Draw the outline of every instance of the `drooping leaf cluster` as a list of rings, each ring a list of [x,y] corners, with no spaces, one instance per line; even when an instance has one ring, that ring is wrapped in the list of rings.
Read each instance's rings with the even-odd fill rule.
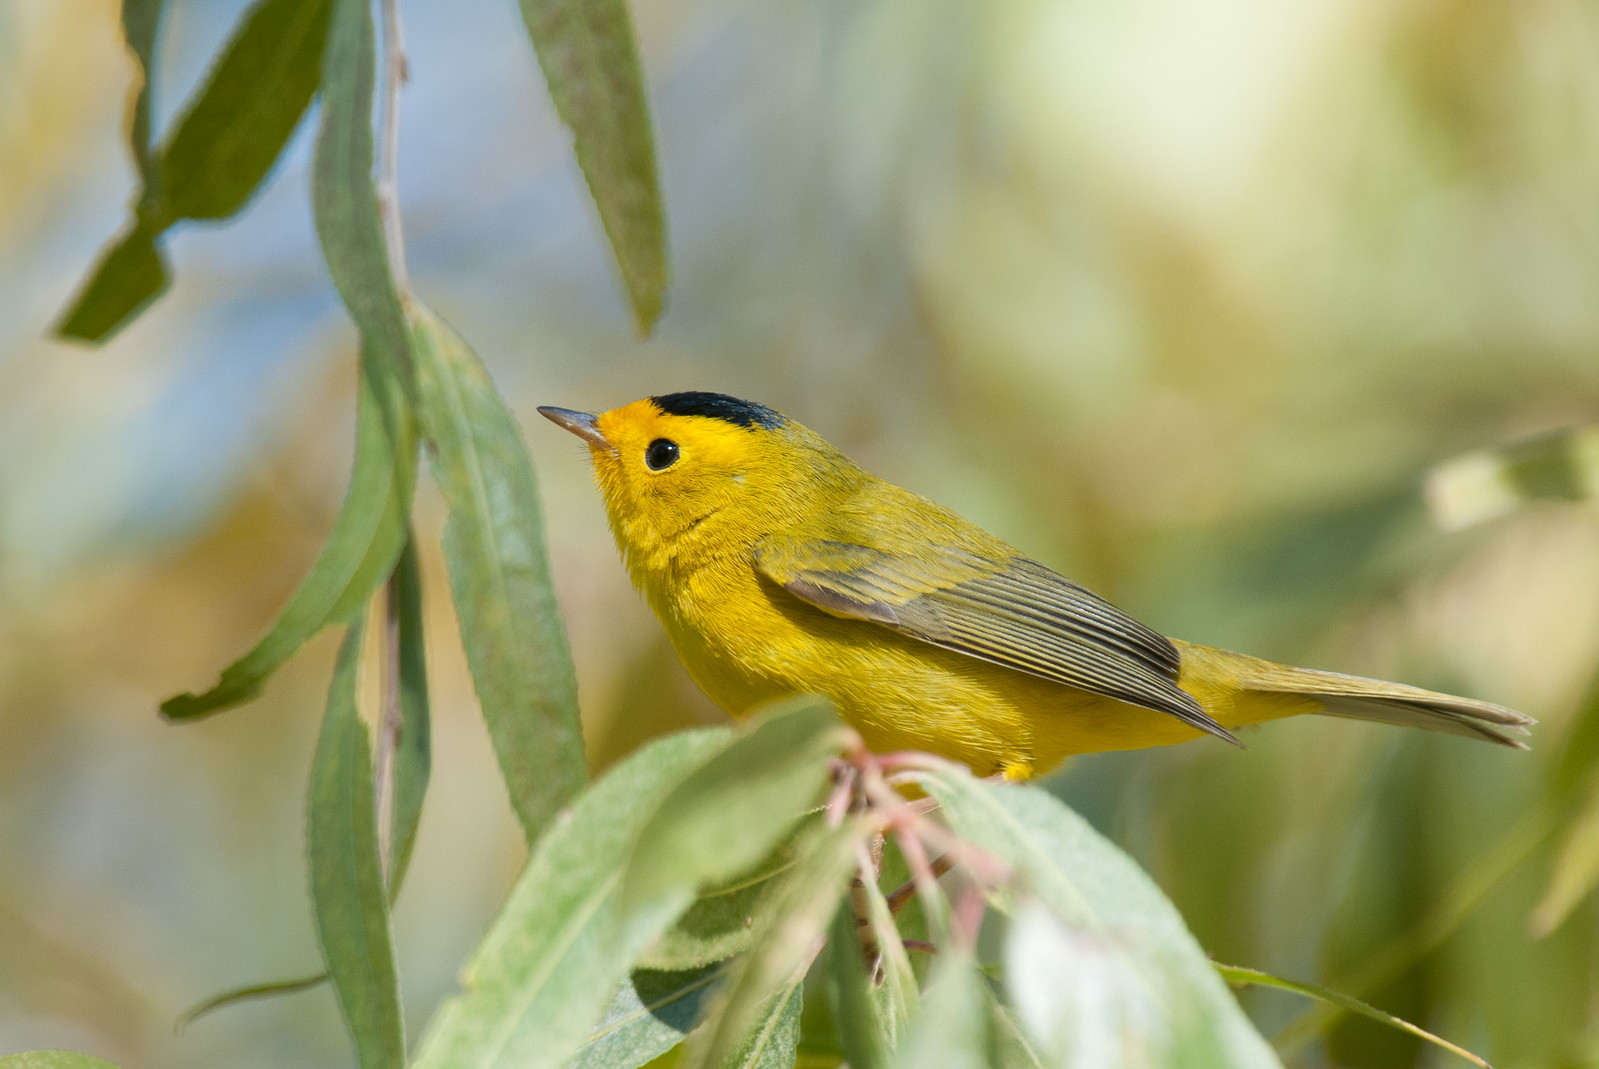
[[[803,703],[771,712],[744,732],[698,731],[653,742],[609,772],[544,836],[467,971],[464,991],[443,1007],[423,1040],[416,1064],[423,1067],[640,1066],[686,1040],[680,1066],[790,1066],[798,1053],[862,1066],[1096,1064],[1271,1066],[1277,1064],[1175,912],[1137,867],[1054,798],[1037,789],[982,783],[952,765],[918,776],[958,834],[992,852],[1012,875],[1001,883],[975,890],[999,910],[1008,933],[1000,983],[983,971],[957,930],[945,892],[963,893],[958,869],[921,901],[921,918],[893,917],[885,891],[907,873],[904,863],[865,864],[877,826],[870,810],[829,820],[820,810],[845,733],[824,704]],[[913,968],[902,941],[913,934],[935,954],[933,965]],[[861,927],[868,927],[880,954],[866,952]]]

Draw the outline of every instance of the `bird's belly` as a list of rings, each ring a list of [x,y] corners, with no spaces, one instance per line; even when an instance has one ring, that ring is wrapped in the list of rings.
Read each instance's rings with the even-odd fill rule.
[[[688,586],[687,597],[655,607],[690,675],[712,700],[737,717],[768,702],[803,692],[827,696],[873,751],[925,750],[969,765],[977,773],[1045,774],[1074,754],[1182,743],[1202,734],[1172,716],[1036,677],[916,640],[869,622],[836,618],[744,575],[722,573]],[[1209,694],[1198,695],[1210,707]]]
[[[1047,772],[1072,753],[1181,741],[1198,734],[1171,717],[1043,680],[904,636],[869,622],[836,618],[777,591],[745,587],[738,577],[722,576],[689,588],[690,597],[656,607],[689,674],[711,699],[737,717],[765,703],[799,693],[818,693],[830,699],[873,751],[924,750],[966,763],[978,774]]]

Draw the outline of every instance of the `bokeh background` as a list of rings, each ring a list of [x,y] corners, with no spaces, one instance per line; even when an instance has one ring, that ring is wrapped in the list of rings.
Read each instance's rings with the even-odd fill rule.
[[[590,758],[598,769],[658,732],[723,718],[689,683],[618,564],[580,446],[533,414],[538,403],[600,409],[671,389],[712,389],[762,400],[817,429],[874,471],[948,504],[1171,634],[1281,659],[1460,690],[1540,717],[1530,754],[1344,721],[1295,720],[1249,735],[1247,753],[1212,743],[1085,758],[1048,782],[1152,871],[1217,959],[1345,986],[1512,1067],[1599,1064],[1599,943],[1591,898],[1545,938],[1529,926],[1568,813],[1550,799],[1599,654],[1599,514],[1583,503],[1540,504],[1462,532],[1440,530],[1421,503],[1424,473],[1453,454],[1596,418],[1599,381],[1599,7],[1572,0],[638,0],[672,243],[670,307],[653,339],[635,337],[598,227],[511,0],[408,0],[401,194],[415,288],[475,345],[519,413],[543,483],[558,585],[577,660]],[[134,180],[120,137],[131,73],[111,0],[12,0],[0,6],[0,1051],[64,1045],[134,1068],[344,1066],[350,1056],[326,990],[232,1009],[173,1034],[179,1011],[220,988],[315,971],[303,852],[303,790],[335,643],[317,640],[251,705],[189,727],[163,725],[158,700],[205,684],[264,629],[314,555],[343,491],[352,436],[353,336],[321,267],[307,207],[307,129],[261,197],[232,225],[179,229],[174,290],[123,334],[97,351],[52,342],[48,327],[121,217]],[[425,557],[437,737],[433,787],[396,926],[412,1032],[447,992],[523,855],[473,702],[435,550]],[[169,0],[154,108],[169,120],[242,9],[242,0]],[[1304,1066],[1440,1066],[1445,1056],[1362,1021],[1294,1054]],[[1306,1006],[1286,994],[1245,998],[1269,1035]],[[433,545],[441,510],[423,490],[424,543]]]

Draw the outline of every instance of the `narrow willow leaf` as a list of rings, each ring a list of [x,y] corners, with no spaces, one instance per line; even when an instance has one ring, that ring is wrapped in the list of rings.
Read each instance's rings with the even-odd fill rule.
[[[1000,1003],[990,990],[985,989],[992,1040],[992,1063],[1000,1069],[1046,1069],[1046,1064],[1033,1043],[1023,1032],[1012,1011]]]
[[[827,943],[828,986],[832,997],[840,1042],[847,1062],[854,1069],[878,1069],[887,1063],[888,1039],[874,994],[872,979],[867,975],[856,915],[847,897],[835,911]]]
[[[411,366],[409,325],[391,270],[373,177],[374,145],[372,118],[375,71],[375,34],[368,0],[333,0],[321,66],[321,116],[313,162],[312,199],[317,232],[330,275],[360,333],[364,349],[408,386]]]
[[[398,896],[413,848],[431,770],[431,729],[423,626],[422,585],[413,536],[409,536],[394,569],[393,594],[396,600],[401,723],[400,736],[393,757],[393,804],[391,812],[389,894],[391,904]]]
[[[164,223],[182,219],[223,219],[239,211],[260,187],[309,106],[318,86],[332,0],[259,0],[246,14],[202,86],[188,104],[161,154]]]
[[[191,720],[247,702],[258,695],[265,681],[308,640],[328,624],[347,620],[363,608],[369,596],[391,569],[405,539],[405,525],[415,480],[416,446],[409,414],[393,386],[386,389],[388,403],[399,411],[391,420],[384,417],[385,382],[364,363],[359,389],[354,467],[349,490],[327,541],[312,568],[270,631],[242,658],[225,669],[218,684],[203,694],[186,693],[167,699],[160,709],[171,720]],[[397,443],[390,437],[390,426],[399,425],[403,437]]]
[[[570,811],[546,831],[464,975],[464,993],[446,1002],[430,1026],[416,1062],[418,1069],[531,1069],[563,1065],[593,1034],[594,1026],[641,950],[685,908],[693,892],[685,890],[675,901],[655,902],[633,912],[622,909],[618,890],[634,838],[664,797],[682,779],[730,743],[731,731],[684,731],[651,744],[619,764],[580,796]]]
[[[443,541],[454,600],[474,685],[515,811],[530,842],[540,834],[557,811],[581,790],[586,774],[574,670],[553,589],[536,477],[518,426],[475,354],[451,329],[418,304],[415,329],[416,381],[422,425],[429,443],[431,467],[449,510]]]
[[[800,1034],[797,1046],[797,1069],[837,1069],[845,1060],[833,1011],[832,1000],[828,997],[826,969],[813,965],[807,969],[803,982],[805,993],[800,1023]]]
[[[954,947],[945,947],[932,971],[922,1002],[894,1056],[892,1065],[899,1069],[963,1069],[989,1064],[992,1042],[990,1036],[990,999],[983,980],[970,955]]]
[[[1007,934],[1004,967],[1007,992],[1024,1030],[1049,1065],[1135,1065],[1231,1069],[1237,1063],[1228,1056],[1221,1022],[1209,1016],[1200,1004],[1200,995],[1163,951],[1139,944],[1136,932],[1074,927],[1036,900],[1028,900],[1015,912]]]
[[[1545,780],[1547,796],[1552,807],[1563,812],[1581,803],[1587,789],[1595,782],[1599,763],[1599,672],[1595,672],[1589,680],[1582,696],[1575,709],[1557,758]]]
[[[800,1029],[800,1018],[803,1007],[803,980],[795,980],[778,992],[757,1016],[756,1026],[750,1031],[744,1042],[716,1065],[715,1069],[791,1069],[795,1066]]]
[[[259,983],[232,989],[210,997],[190,1007],[179,1016],[177,1024],[179,1030],[218,1010],[237,1004],[253,1000],[294,994],[315,988],[328,981],[330,975],[325,971],[316,974],[292,979]]]
[[[0,1069],[118,1069],[112,1063],[86,1054],[57,1050],[41,1050],[0,1056]]]
[[[262,185],[307,108],[317,88],[331,0],[258,0],[243,19],[201,88],[190,99],[163,149],[149,149],[147,113],[135,148],[145,180],[132,221],[99,262],[58,329],[65,336],[100,341],[128,322],[167,286],[168,272],[157,243],[168,228],[183,219],[222,219],[237,213]],[[155,5],[124,4],[125,20],[130,9]],[[142,93],[137,106],[148,112]]]
[[[393,758],[394,798],[391,826],[392,861],[388,881],[388,896],[391,906],[398,897],[414,842],[430,772],[431,756],[430,724],[422,624],[421,580],[413,541],[408,537],[393,574],[397,600],[400,683],[401,733]],[[311,976],[249,985],[215,995],[190,1008],[178,1019],[181,1028],[216,1010],[245,1001],[302,992],[329,980],[326,971]]]
[[[1456,530],[1512,512],[1527,501],[1546,499],[1574,501],[1599,496],[1599,426],[1585,426],[1554,432],[1493,449],[1482,450],[1459,456],[1433,469],[1428,475],[1424,493],[1436,522],[1446,530]]]
[[[151,88],[156,42],[165,0],[123,0],[121,14],[124,39],[136,59],[139,87],[129,103],[128,144],[140,177],[141,187],[133,205],[133,220],[108,247],[55,329],[60,336],[89,341],[101,341],[167,288],[169,271],[155,241],[161,229],[159,219],[161,168],[151,146]]]
[[[1038,788],[995,785],[978,781],[953,765],[948,770],[920,775],[921,786],[937,798],[955,833],[1010,863],[1017,877],[990,897],[999,909],[1009,912],[1034,895],[1066,926],[1067,935],[1056,941],[1063,949],[1086,952],[1103,944],[1107,969],[1125,970],[1149,997],[1137,997],[1158,1006],[1168,989],[1194,1007],[1192,1013],[1177,1006],[1159,1024],[1172,1036],[1200,1026],[1220,1044],[1217,1054],[1230,1069],[1279,1066],[1276,1056],[1246,1018],[1169,901],[1133,861],[1058,800]]]
[[[685,882],[693,874],[718,882],[733,878],[761,861],[787,831],[818,804],[828,781],[830,760],[846,742],[849,733],[830,706],[818,699],[800,699],[775,707],[722,753],[672,791],[642,833],[624,881],[624,896],[631,900],[649,900],[665,888]]]
[[[1491,1069],[1489,1063],[1472,1053],[1426,1030],[1350,996],[1318,985],[1286,979],[1254,969],[1218,964],[1214,966],[1226,981],[1236,986],[1254,984],[1292,992],[1335,1005],[1354,1013],[1409,1033],[1486,1069]]]
[[[678,921],[640,958],[638,965],[645,969],[670,971],[695,969],[725,960],[747,949],[757,920],[767,912],[781,884],[781,876],[793,866],[795,860],[794,843],[784,842],[764,861],[751,872],[701,894]]]
[[[639,328],[647,334],[660,314],[666,282],[665,228],[643,75],[626,0],[521,0],[522,13],[558,114],[574,135],[574,150],[615,255]]]
[[[379,861],[369,731],[356,710],[356,679],[362,628],[352,625],[340,651],[322,731],[313,763],[309,805],[309,854],[312,896],[319,940],[346,1022],[353,1037],[362,1069],[398,1069],[405,1064],[405,1045],[384,878]]]
[[[880,954],[881,981],[875,990],[889,1048],[894,1049],[898,1047],[919,1002],[919,991],[916,976],[903,943],[904,939],[884,895],[875,882],[864,881],[859,888],[865,903],[872,939]]]
[[[764,923],[759,926],[749,950],[728,966],[728,978],[720,989],[707,1020],[685,1048],[681,1069],[725,1066],[748,1046],[751,1036],[757,1035],[780,993],[799,983],[836,909],[855,864],[857,850],[868,834],[863,826],[852,818],[836,829],[816,829],[798,843],[798,858]]]
[[[1532,914],[1530,927],[1537,937],[1547,936],[1560,926],[1580,902],[1599,885],[1599,781],[1591,787],[1588,797],[1564,830],[1552,869],[1548,888]]]
[[[54,331],[62,337],[94,342],[106,340],[164,292],[169,284],[169,268],[156,242],[161,229],[156,221],[137,219],[108,245],[70,306],[56,326]]]
[[[637,1069],[677,1046],[702,1018],[707,999],[722,975],[723,967],[719,964],[683,971],[637,970],[620,986],[587,1042],[578,1051],[567,1069]]]

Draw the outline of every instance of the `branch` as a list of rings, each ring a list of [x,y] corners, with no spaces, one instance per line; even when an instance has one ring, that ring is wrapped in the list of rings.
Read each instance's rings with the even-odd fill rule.
[[[408,77],[398,0],[382,0],[381,13],[385,62],[379,138],[379,170],[376,183],[377,199],[391,274],[403,306],[409,306],[409,284],[397,188],[400,93]],[[398,562],[385,585],[385,626],[383,630],[381,712],[374,757],[377,832],[380,861],[385,882],[391,875],[393,789],[393,755],[399,744],[402,724],[399,617]]]
[[[376,185],[379,208],[392,277],[403,303],[409,303],[409,281],[398,200],[397,167],[399,132],[399,99],[401,90],[409,76],[397,0],[381,0],[385,67],[381,112],[379,155],[379,171]]]

